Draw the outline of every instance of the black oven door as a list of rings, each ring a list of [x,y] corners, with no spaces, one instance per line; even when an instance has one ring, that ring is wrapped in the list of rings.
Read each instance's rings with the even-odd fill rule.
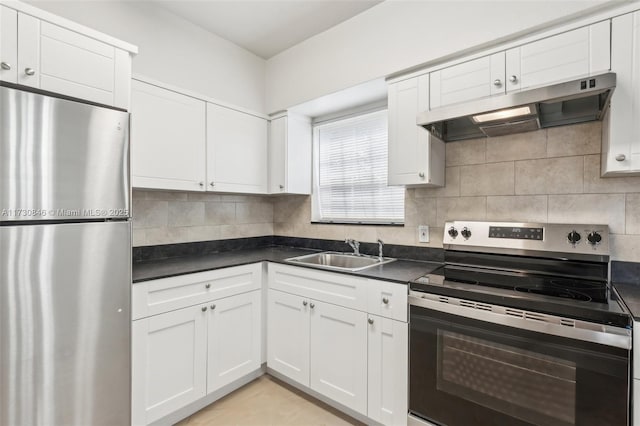
[[[554,327],[545,325],[545,333],[510,325],[508,317],[504,320],[494,314],[458,306],[447,305],[446,311],[411,304],[410,311],[410,366],[409,409],[411,417],[424,419],[431,423],[449,426],[517,425],[566,426],[572,425],[591,426],[628,426],[630,372],[629,368],[630,348],[616,342],[617,346],[593,342],[603,336],[586,340],[548,334]],[[454,310],[473,311],[471,315],[459,314]],[[584,337],[585,333],[578,332],[577,337]],[[522,321],[536,322],[518,317]]]

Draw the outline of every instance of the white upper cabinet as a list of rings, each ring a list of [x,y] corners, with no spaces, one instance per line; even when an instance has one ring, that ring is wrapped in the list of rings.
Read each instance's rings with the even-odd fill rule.
[[[610,22],[606,20],[586,27],[580,28],[523,45],[506,51],[506,88],[508,92],[601,73],[609,71],[611,67],[610,58]]]
[[[206,125],[205,112],[205,102],[179,93],[137,80],[132,83],[131,109],[132,113],[131,128],[131,154],[132,187],[144,188],[201,191],[205,191],[205,149],[206,145],[205,134]]]
[[[416,124],[416,117],[418,113],[428,110],[429,96],[429,74],[420,76],[389,84],[388,91],[388,185],[409,185],[444,186],[445,154],[444,143],[430,134],[427,130]]]
[[[6,81],[12,83],[17,83],[18,55],[18,13],[14,10],[0,5],[0,80]]]
[[[311,194],[312,140],[312,133],[310,118],[288,112],[287,115],[272,119],[269,128],[269,159],[268,163],[269,171],[269,181],[268,193],[273,194],[287,193],[294,194]]]
[[[620,174],[640,174],[640,121],[638,117],[640,113],[640,12],[635,12],[617,17],[612,20],[611,61],[611,70],[616,73],[616,87],[613,93],[610,107],[605,116],[603,124],[601,170],[603,176],[610,176]]]
[[[263,194],[267,192],[267,151],[268,123],[266,119],[207,102],[207,176],[208,190],[215,191]]]
[[[532,42],[513,48],[444,68],[430,73],[430,96],[429,105],[431,109],[462,102],[502,94],[527,88],[606,72],[611,69],[610,56],[610,22],[607,20]]]
[[[266,118],[209,102],[203,97],[139,76],[132,82],[132,177],[133,187],[175,190],[228,192],[263,194],[267,192],[267,147],[268,125]]]
[[[504,79],[505,75],[505,52],[499,52],[492,55],[482,57],[436,71],[430,73],[430,105],[431,109],[479,98],[505,93]]]
[[[5,6],[0,6],[0,79],[10,82],[110,106],[129,109],[129,102],[131,71],[131,52],[99,40],[76,31],[52,23],[29,14],[14,10]]]

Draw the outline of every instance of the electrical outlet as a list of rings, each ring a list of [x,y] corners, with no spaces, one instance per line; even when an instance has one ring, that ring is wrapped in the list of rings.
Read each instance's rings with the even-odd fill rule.
[[[419,225],[418,228],[418,232],[419,242],[424,243],[428,243],[429,241],[429,227],[426,225]]]

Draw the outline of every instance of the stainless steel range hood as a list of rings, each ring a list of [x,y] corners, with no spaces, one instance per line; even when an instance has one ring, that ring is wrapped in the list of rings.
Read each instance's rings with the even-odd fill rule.
[[[476,138],[507,135],[551,127],[591,121],[601,120],[608,105],[616,83],[616,73],[606,73],[586,78],[495,96],[438,108],[418,114],[417,124],[423,126],[445,142]]]

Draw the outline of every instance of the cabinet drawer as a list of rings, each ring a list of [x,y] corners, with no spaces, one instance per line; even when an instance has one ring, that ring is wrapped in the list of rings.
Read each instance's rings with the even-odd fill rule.
[[[134,320],[193,305],[254,290],[261,288],[261,278],[262,270],[261,263],[253,264],[210,271],[183,275],[138,283],[133,285],[132,304],[132,316]]]
[[[407,285],[382,281],[370,280],[367,285],[368,295],[368,312],[372,314],[404,322],[407,322],[407,309],[408,299],[407,301],[408,290]]]
[[[363,311],[367,310],[367,279],[329,272],[313,270],[308,268],[274,264],[269,264],[268,278],[270,288],[305,297]]]

